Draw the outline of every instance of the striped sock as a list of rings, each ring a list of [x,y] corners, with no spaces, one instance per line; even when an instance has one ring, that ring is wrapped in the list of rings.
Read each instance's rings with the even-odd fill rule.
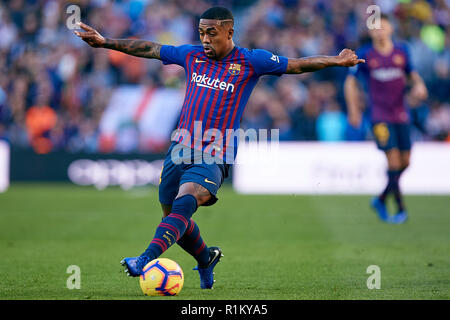
[[[197,261],[199,265],[206,265],[209,260],[209,252],[208,248],[200,235],[200,231],[198,225],[190,218],[186,231],[182,237],[177,241],[178,245],[194,257]]]
[[[195,197],[191,195],[185,195],[173,201],[172,209],[172,213],[171,213],[161,221],[156,230],[155,235],[149,246],[143,254],[152,260],[157,258],[171,246],[179,240],[184,234],[188,227],[190,219],[197,208],[197,201]]]

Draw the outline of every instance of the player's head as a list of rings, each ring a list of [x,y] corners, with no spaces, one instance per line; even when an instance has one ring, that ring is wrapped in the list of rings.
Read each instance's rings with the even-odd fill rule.
[[[393,26],[388,16],[384,14],[380,14],[380,28],[378,29],[370,29],[369,34],[373,41],[385,41],[391,39],[393,31]]]
[[[223,7],[212,7],[204,12],[200,17],[199,26],[198,25],[200,39],[206,54],[209,58],[219,59],[225,56],[225,55],[233,45],[232,37],[234,32],[233,25],[234,27],[234,19],[231,11]]]

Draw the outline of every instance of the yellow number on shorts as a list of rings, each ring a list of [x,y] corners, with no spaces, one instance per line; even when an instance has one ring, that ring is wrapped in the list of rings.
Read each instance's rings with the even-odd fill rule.
[[[377,123],[373,128],[373,132],[375,137],[380,144],[381,145],[386,145],[389,139],[390,134],[387,125],[384,123]]]

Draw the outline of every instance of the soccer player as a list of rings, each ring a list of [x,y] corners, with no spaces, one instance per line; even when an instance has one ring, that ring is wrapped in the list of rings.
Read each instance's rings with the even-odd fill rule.
[[[362,115],[357,80],[362,79],[368,88],[371,121],[373,134],[378,148],[386,154],[388,169],[387,173],[388,179],[386,186],[380,195],[372,199],[371,205],[382,221],[389,223],[402,223],[406,221],[408,216],[404,203],[399,183],[400,177],[409,164],[411,146],[408,110],[405,105],[405,95],[409,79],[412,85],[411,94],[420,100],[427,98],[427,90],[420,75],[413,69],[407,47],[401,43],[394,42],[392,38],[393,26],[386,15],[381,15],[380,28],[370,30],[371,44],[361,47],[357,52],[358,56],[366,60],[366,64],[361,64],[349,69],[349,73],[344,84],[345,97],[348,108],[348,119],[350,124],[356,128],[360,127]],[[390,215],[386,206],[386,197],[391,194],[394,196],[398,212],[394,215]]]
[[[114,40],[105,38],[90,26],[80,23],[80,27],[86,32],[75,31],[75,34],[92,46],[113,49],[135,56],[160,60],[165,64],[177,64],[185,69],[187,81],[186,93],[176,133],[172,137],[172,142],[164,162],[159,189],[159,198],[163,213],[163,220],[157,227],[154,237],[147,249],[138,257],[125,258],[121,261],[130,276],[139,276],[144,266],[150,261],[157,258],[175,242],[198,261],[197,269],[200,276],[201,288],[213,288],[213,270],[222,255],[221,249],[217,247],[208,247],[202,239],[198,226],[191,217],[199,206],[209,206],[217,201],[217,191],[226,177],[236,151],[234,138],[230,138],[229,130],[238,129],[243,112],[250,95],[259,78],[264,75],[300,74],[334,66],[350,67],[362,62],[351,49],[343,49],[338,56],[319,56],[304,58],[288,58],[276,55],[261,49],[251,50],[237,46],[233,41],[234,25],[233,15],[228,9],[221,7],[213,7],[204,12],[200,18],[198,28],[201,45],[184,45],[180,46],[162,45],[154,42],[141,40]],[[199,132],[211,133],[205,139]],[[205,159],[213,157],[213,163]],[[184,149],[181,157],[179,149]],[[186,147],[189,152],[184,153]]]

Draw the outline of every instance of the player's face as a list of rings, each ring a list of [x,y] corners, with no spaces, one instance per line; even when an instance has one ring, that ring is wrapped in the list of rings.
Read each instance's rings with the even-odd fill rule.
[[[198,28],[199,32],[200,40],[204,48],[204,51],[207,57],[214,59],[222,58],[229,47],[229,43],[232,39],[233,31],[231,24],[222,22],[222,21],[211,19],[201,19]]]
[[[380,29],[374,29],[370,30],[370,35],[372,39],[372,40],[379,41],[387,40],[391,38],[393,29],[391,24],[388,20],[384,19],[381,19],[380,25]]]

